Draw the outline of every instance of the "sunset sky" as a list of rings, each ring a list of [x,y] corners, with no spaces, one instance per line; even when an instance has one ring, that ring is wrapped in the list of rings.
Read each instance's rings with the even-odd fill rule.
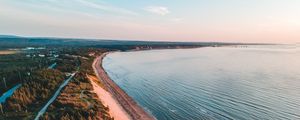
[[[114,39],[126,40],[185,41],[200,41],[239,42],[262,42],[291,43],[300,42],[300,0],[0,0],[0,34],[18,35],[25,36],[37,36],[83,38]]]

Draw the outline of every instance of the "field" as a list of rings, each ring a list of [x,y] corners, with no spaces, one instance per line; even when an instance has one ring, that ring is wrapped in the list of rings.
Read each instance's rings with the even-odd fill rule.
[[[0,55],[6,55],[18,53],[20,51],[8,50],[0,50]]]

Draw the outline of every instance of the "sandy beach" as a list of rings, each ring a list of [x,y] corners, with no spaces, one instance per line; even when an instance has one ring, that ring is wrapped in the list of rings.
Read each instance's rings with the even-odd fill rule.
[[[96,58],[93,63],[93,68],[98,78],[104,85],[104,87],[108,90],[106,91],[100,87],[94,82],[92,82],[95,91],[103,102],[103,103],[108,105],[112,115],[115,119],[120,120],[132,119],[133,120],[154,120],[154,117],[150,115],[142,108],[115,83],[111,80],[105,71],[102,67],[102,59],[109,53],[105,53]],[[125,118],[120,118],[123,117]]]
[[[109,107],[109,113],[114,119],[119,120],[130,120],[130,117],[118,102],[118,101],[115,100],[111,94],[100,86],[98,85],[96,81],[99,80],[96,77],[92,76],[88,76],[88,77],[92,84],[93,88],[93,92],[96,93],[99,98],[104,105]]]

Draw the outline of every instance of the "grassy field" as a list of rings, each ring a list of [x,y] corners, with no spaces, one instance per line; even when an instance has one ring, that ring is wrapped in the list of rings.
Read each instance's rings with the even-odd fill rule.
[[[20,51],[8,50],[0,50],[0,55],[5,55],[18,53]]]

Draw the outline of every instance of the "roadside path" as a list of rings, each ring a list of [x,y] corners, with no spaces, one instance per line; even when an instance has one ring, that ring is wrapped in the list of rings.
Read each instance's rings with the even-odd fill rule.
[[[86,90],[82,90],[80,94],[80,99],[81,99],[87,103],[88,105],[88,109],[92,108],[93,105],[85,98],[83,97],[84,93]]]
[[[53,96],[47,103],[38,113],[38,114],[35,118],[34,120],[39,120],[40,117],[44,114],[51,103],[53,103],[56,98],[57,98],[61,91],[68,83],[76,74],[78,72],[73,72],[75,73],[71,73],[73,74],[67,79],[62,83],[64,84],[61,84],[59,88],[57,90]]]

